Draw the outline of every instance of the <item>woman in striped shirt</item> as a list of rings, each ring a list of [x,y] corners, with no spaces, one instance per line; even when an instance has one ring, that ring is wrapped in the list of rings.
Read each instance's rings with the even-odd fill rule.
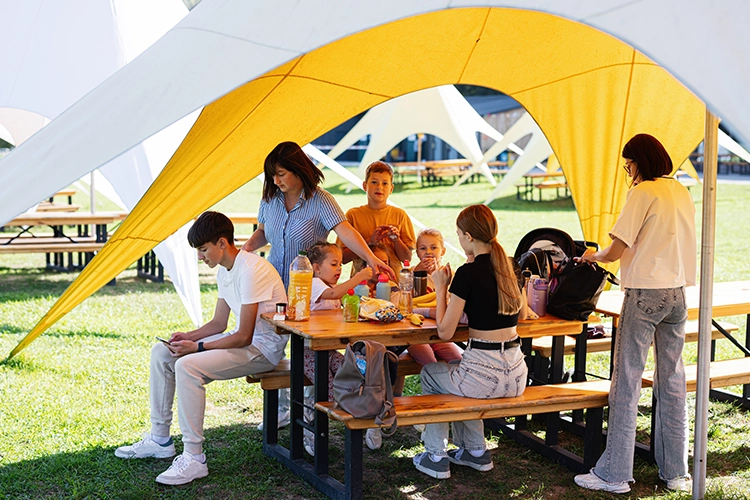
[[[259,209],[258,228],[243,246],[245,251],[254,251],[270,242],[271,248],[268,259],[280,274],[285,286],[289,285],[289,266],[300,250],[306,250],[319,241],[326,241],[330,231],[334,230],[344,244],[373,268],[385,273],[395,281],[395,275],[390,267],[375,256],[361,236],[350,224],[332,195],[318,186],[325,177],[295,142],[282,142],[273,149],[266,158],[264,164],[265,175],[263,193]]]

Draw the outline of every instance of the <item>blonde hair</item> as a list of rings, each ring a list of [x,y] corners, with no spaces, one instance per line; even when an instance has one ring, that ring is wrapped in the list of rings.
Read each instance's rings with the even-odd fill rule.
[[[470,206],[461,211],[457,218],[456,224],[462,232],[471,234],[471,236],[481,242],[487,243],[491,245],[490,259],[498,287],[498,314],[509,315],[518,313],[522,306],[522,297],[517,278],[511,262],[503,248],[496,240],[497,230],[497,221],[491,210],[485,205],[480,204]]]
[[[445,248],[444,239],[442,233],[438,230],[434,228],[429,228],[425,227],[418,233],[417,238],[417,243],[422,236],[429,236],[437,238],[439,240],[442,247]]]

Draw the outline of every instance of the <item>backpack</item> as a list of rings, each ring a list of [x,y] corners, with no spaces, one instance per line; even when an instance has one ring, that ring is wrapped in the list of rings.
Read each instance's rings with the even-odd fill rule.
[[[384,434],[389,435],[395,432],[397,423],[394,405],[390,369],[392,364],[398,363],[398,358],[393,352],[387,351],[383,344],[372,341],[357,341],[352,344],[347,345],[342,365],[336,373],[333,380],[333,389],[334,399],[339,407],[346,411],[356,418],[374,418],[377,425],[390,426],[387,432],[380,429]],[[360,364],[364,370],[363,375]]]
[[[518,263],[521,271],[529,271],[530,275],[535,275],[549,281],[550,274],[554,266],[551,254],[547,251],[540,248],[533,248],[522,254],[518,259]]]
[[[599,297],[607,281],[618,286],[619,282],[613,274],[595,263],[578,263],[571,259],[567,259],[556,269],[552,272],[550,281],[547,308],[548,312],[563,319],[570,320],[588,321],[589,315],[594,311]]]

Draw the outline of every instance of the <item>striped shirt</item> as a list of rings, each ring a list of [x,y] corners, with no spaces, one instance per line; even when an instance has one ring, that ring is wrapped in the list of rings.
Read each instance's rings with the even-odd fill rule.
[[[285,206],[284,195],[280,190],[269,202],[261,200],[259,209],[258,222],[264,225],[265,238],[271,247],[267,260],[278,270],[286,289],[289,283],[289,266],[300,250],[306,250],[317,242],[326,240],[331,229],[347,219],[331,194],[318,186],[312,196],[307,200],[303,190],[296,205],[288,213]]]

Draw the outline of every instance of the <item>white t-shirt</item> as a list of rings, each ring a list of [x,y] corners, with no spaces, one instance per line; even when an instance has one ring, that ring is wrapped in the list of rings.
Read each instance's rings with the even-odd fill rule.
[[[327,299],[319,300],[319,299],[323,292],[331,287],[318,277],[314,277],[312,282],[311,305],[311,310],[322,310],[341,309],[341,303],[339,300],[331,299]]]
[[[268,261],[258,255],[241,250],[237,255],[231,271],[221,266],[217,273],[218,297],[226,302],[236,317],[236,327],[229,333],[235,333],[240,327],[241,316],[240,311],[243,304],[259,304],[255,322],[252,344],[273,364],[278,364],[284,356],[284,351],[289,335],[277,335],[271,325],[260,318],[261,313],[274,313],[276,303],[286,303],[287,299],[283,284],[277,271]]]
[[[662,177],[649,181],[644,181],[635,186],[628,192],[625,204],[614,226],[609,234],[623,241],[627,246],[621,258],[621,287],[650,289],[689,286],[696,284],[697,250],[696,246],[695,207],[689,191],[677,180],[667,177]]]

